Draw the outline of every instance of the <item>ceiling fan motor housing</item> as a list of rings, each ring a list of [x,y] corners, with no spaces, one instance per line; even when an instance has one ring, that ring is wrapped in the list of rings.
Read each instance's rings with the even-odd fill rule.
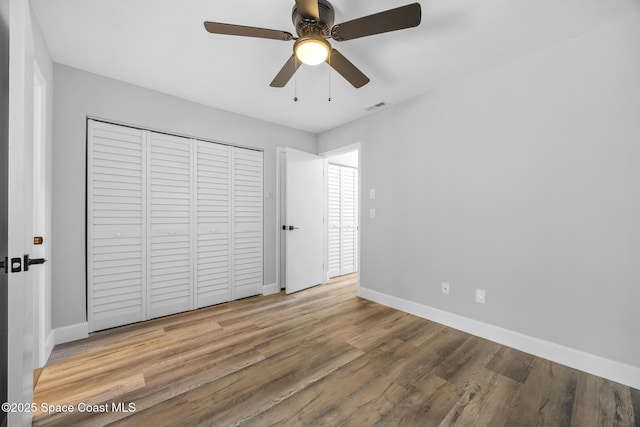
[[[299,12],[296,5],[293,7],[292,14],[292,20],[299,38],[305,38],[315,36],[320,36],[324,38],[329,38],[331,35],[331,29],[334,23],[334,19],[335,15],[333,6],[327,0],[319,0],[318,3],[319,19],[317,20],[313,18],[304,18]]]

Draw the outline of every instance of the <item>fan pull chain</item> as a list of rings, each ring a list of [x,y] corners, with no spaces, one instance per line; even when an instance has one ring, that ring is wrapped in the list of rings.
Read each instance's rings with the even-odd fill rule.
[[[296,102],[298,101],[297,92],[297,73],[296,71],[298,67],[297,60],[297,56],[294,56],[294,102]]]
[[[328,62],[329,66],[328,73],[328,92],[329,90],[328,102],[331,102],[331,52],[329,53]]]

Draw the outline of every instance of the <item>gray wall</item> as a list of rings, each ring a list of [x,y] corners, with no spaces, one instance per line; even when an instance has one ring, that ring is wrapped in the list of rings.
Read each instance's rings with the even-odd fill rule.
[[[640,19],[637,15],[569,40],[525,58],[476,75],[445,88],[320,135],[318,142],[319,153],[359,141],[362,145],[360,170],[362,179],[361,286],[638,367],[640,363],[640,342],[638,338],[640,287]],[[486,306],[474,302],[474,288],[486,289]],[[439,289],[442,281],[451,283],[451,295],[443,296]],[[377,208],[377,219],[368,219],[369,208]],[[376,188],[376,200],[368,200],[369,188]]]
[[[265,200],[265,247],[264,252],[265,284],[275,283],[276,277],[275,261],[276,233],[275,219],[276,199],[276,146],[289,146],[305,151],[316,153],[316,136],[311,134],[209,107],[58,64],[54,65],[55,98],[54,102],[53,203],[53,222],[55,263],[53,267],[53,326],[57,328],[86,322],[85,212],[86,134],[86,115],[144,127],[243,146],[264,149],[264,190],[274,196]]]

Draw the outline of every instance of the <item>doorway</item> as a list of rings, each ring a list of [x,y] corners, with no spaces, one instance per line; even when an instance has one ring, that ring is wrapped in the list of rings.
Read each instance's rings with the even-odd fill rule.
[[[328,158],[326,170],[327,206],[327,227],[326,238],[327,280],[334,277],[357,272],[358,238],[359,227],[358,216],[358,175],[357,152],[333,158]]]
[[[358,172],[360,165],[360,142],[316,156],[323,162],[323,190],[319,193],[315,192],[322,200],[321,204],[323,213],[322,228],[322,242],[313,245],[321,245],[321,259],[317,261],[322,265],[322,275],[321,282],[327,282],[330,277],[359,271],[359,260],[360,242],[359,235],[360,177]],[[340,221],[339,228],[345,227],[345,232],[340,235],[351,234],[351,241],[346,240],[338,243],[346,243],[340,249],[345,248],[347,252],[351,251],[352,257],[352,268],[342,268],[338,274],[329,270],[330,262],[329,256],[330,240],[330,231],[329,224],[331,217],[329,198],[329,182],[328,173],[330,165],[348,170],[351,178],[350,210],[345,213],[345,217],[351,215],[351,221]],[[276,214],[278,235],[276,242],[276,281],[278,285],[277,291],[287,289],[287,263],[291,263],[291,251],[287,254],[287,238],[291,232],[288,226],[295,221],[287,217],[287,149],[279,148],[277,152],[277,210]],[[307,243],[305,248],[304,252],[309,252],[309,247]],[[346,178],[344,187],[347,187],[348,180]],[[336,250],[332,245],[332,250]]]
[[[325,229],[325,267],[326,281],[334,277],[358,272],[359,268],[359,193],[359,167],[360,163],[359,154],[359,144],[322,154],[325,159],[325,210],[326,214]]]

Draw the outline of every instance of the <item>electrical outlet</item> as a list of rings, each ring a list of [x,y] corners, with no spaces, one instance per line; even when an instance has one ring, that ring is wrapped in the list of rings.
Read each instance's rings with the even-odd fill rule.
[[[371,208],[369,211],[369,218],[371,219],[375,219],[376,217],[376,210],[375,208]]]
[[[442,294],[449,295],[450,287],[449,283],[445,282],[442,282]]]
[[[482,304],[485,304],[486,298],[486,291],[482,289],[476,289],[475,297],[475,301]]]
[[[376,192],[375,188],[371,188],[373,189],[370,189],[370,199],[376,199]]]

